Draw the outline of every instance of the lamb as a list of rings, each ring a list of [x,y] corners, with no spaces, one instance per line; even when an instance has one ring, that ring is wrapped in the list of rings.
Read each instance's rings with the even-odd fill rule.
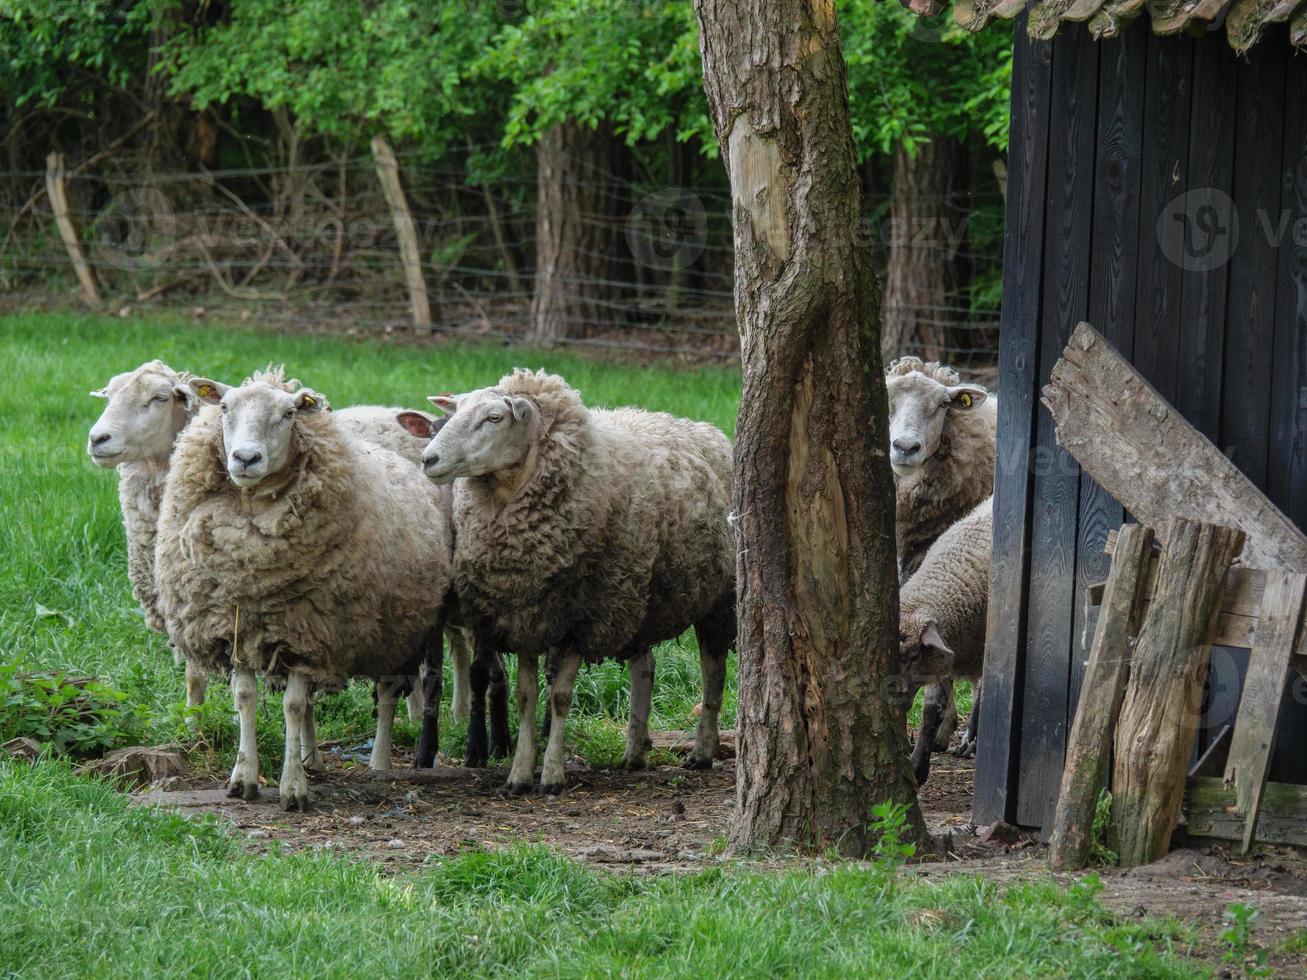
[[[901,357],[885,369],[890,413],[891,463],[896,481],[896,531],[901,583],[907,581],[921,563],[929,546],[948,528],[993,492],[997,403],[983,387],[962,384],[956,371],[937,362],[925,363],[914,357]],[[946,749],[957,722],[950,681],[927,687],[926,702],[944,715],[935,748]],[[966,745],[974,744],[974,739],[964,739]]]
[[[440,618],[451,580],[452,535],[440,495],[408,460],[350,434],[320,394],[272,370],[255,374],[237,389],[204,379],[191,380],[190,387],[208,405],[178,439],[161,504],[155,562],[160,607],[170,639],[189,661],[209,670],[231,670],[233,694],[241,720],[240,744],[228,791],[248,799],[257,795],[258,761],[255,728],[256,672],[285,678],[286,750],[280,784],[282,809],[305,809],[309,790],[300,749],[310,686],[339,687],[355,676],[378,681],[378,738],[372,762],[388,765],[389,745],[382,744],[396,705],[386,678],[410,675],[425,659],[433,686],[439,686]],[[434,729],[424,725],[419,762],[434,755]]]
[[[541,791],[554,795],[564,788],[564,728],[580,663],[612,658],[631,662],[632,700],[624,763],[635,769],[644,764],[652,686],[652,646],[694,626],[699,643],[704,703],[688,768],[708,768],[716,754],[726,655],[735,642],[735,550],[729,522],[732,448],[724,433],[710,425],[634,409],[590,410],[560,376],[518,369],[491,388],[431,400],[451,416],[424,453],[424,470],[437,483],[455,482],[455,587],[460,607],[480,642],[518,656],[518,742],[506,789],[515,795],[529,791],[534,781],[539,656],[547,655],[554,674],[549,692],[552,722],[541,774]]]
[[[910,680],[913,692],[922,683],[938,683],[960,677],[977,681],[982,673],[992,544],[992,495],[941,535],[928,550],[920,566],[902,589],[900,600],[901,655],[903,675]],[[924,784],[929,773],[932,741],[942,718],[938,705],[925,702],[922,725],[911,759],[919,784]],[[973,740],[977,729],[979,696],[974,699],[968,734]]]
[[[200,403],[189,387],[190,373],[174,370],[160,360],[151,360],[133,370],[114,376],[105,387],[89,393],[108,402],[88,434],[87,452],[98,467],[117,470],[119,499],[127,546],[128,572],[133,594],[140,605],[149,629],[164,633],[164,623],[158,609],[154,577],[154,555],[159,506],[174,440],[197,413]],[[186,704],[193,708],[203,703],[208,680],[204,673],[186,664]]]

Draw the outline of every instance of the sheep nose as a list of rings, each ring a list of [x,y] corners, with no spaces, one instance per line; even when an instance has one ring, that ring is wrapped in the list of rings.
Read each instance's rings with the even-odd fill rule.
[[[263,458],[261,452],[254,450],[234,450],[232,456],[246,468],[256,464]]]
[[[915,453],[921,449],[921,443],[919,440],[895,439],[892,443],[893,448],[900,453],[904,455],[910,455]]]
[[[112,437],[112,433],[101,433],[97,434],[93,433],[90,439],[92,446],[100,446],[110,441]]]
[[[437,464],[439,460],[439,454],[435,453],[428,453],[423,455],[422,460],[424,468],[429,468]]]

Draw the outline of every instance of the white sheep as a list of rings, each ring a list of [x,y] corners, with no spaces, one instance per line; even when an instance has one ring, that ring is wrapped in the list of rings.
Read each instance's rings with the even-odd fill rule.
[[[901,583],[907,581],[921,563],[929,546],[947,529],[993,492],[997,410],[997,401],[981,386],[963,384],[956,370],[935,362],[925,363],[915,357],[901,357],[885,369],[890,417],[890,457],[896,485],[896,533]],[[945,750],[958,722],[950,681],[927,687],[925,701],[943,716],[934,748]],[[963,739],[968,748],[975,739]]]
[[[426,657],[438,686],[440,650],[439,620],[450,583],[451,531],[439,495],[408,460],[349,434],[318,392],[287,382],[279,370],[258,373],[236,389],[198,378],[189,387],[209,405],[178,439],[161,505],[155,563],[160,607],[173,645],[189,660],[211,670],[231,669],[233,695],[240,715],[241,739],[229,792],[249,799],[257,794],[258,760],[255,733],[256,672],[285,678],[286,753],[280,783],[282,808],[305,808],[309,791],[300,748],[310,686],[339,687],[355,676],[378,681],[378,735],[373,766],[388,768],[389,745],[382,745],[396,702],[387,678],[409,676]],[[434,753],[433,734],[424,727],[425,750]]]
[[[944,532],[927,551],[918,569],[902,588],[900,600],[901,667],[913,693],[920,684],[941,683],[958,677],[979,681],[983,667],[992,544],[992,495]],[[912,758],[919,785],[928,777],[933,738],[942,718],[938,705],[925,702],[922,723]],[[979,696],[975,696],[967,735],[973,742],[977,733]]]
[[[580,663],[613,658],[631,663],[632,704],[624,761],[630,768],[644,765],[652,687],[652,646],[694,626],[699,643],[705,701],[688,767],[709,768],[716,752],[726,657],[735,640],[735,552],[729,516],[732,452],[727,436],[711,425],[633,409],[589,410],[561,377],[518,369],[494,387],[431,401],[452,415],[424,453],[425,473],[439,483],[455,482],[455,586],[462,614],[472,625],[479,641],[518,656],[518,742],[507,786],[512,793],[528,792],[534,782],[538,656],[548,655],[554,674],[550,690],[551,728],[542,768],[541,789],[552,795],[564,787],[564,728]]]

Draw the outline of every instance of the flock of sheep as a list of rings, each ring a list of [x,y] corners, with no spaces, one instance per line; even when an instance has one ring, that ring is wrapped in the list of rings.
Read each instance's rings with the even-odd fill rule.
[[[157,359],[116,377],[94,395],[108,400],[86,447],[98,466],[117,469],[131,584],[150,628],[165,634],[187,674],[187,703],[200,704],[210,674],[229,674],[241,735],[228,790],[247,799],[258,794],[257,677],[284,687],[285,751],[279,789],[283,809],[306,808],[309,770],[319,765],[312,696],[366,677],[375,683],[377,728],[370,765],[389,769],[395,710],[403,695],[422,722],[416,765],[435,762],[445,634],[454,663],[453,714],[469,719],[467,766],[511,751],[504,653],[516,656],[519,729],[506,790],[525,793],[535,785],[540,658],[545,657],[548,701],[540,790],[555,794],[564,788],[565,729],[580,666],[609,658],[628,662],[632,695],[623,765],[641,769],[648,751],[655,645],[694,627],[700,655],[703,700],[689,768],[709,768],[715,758],[727,656],[735,641],[736,550],[730,521],[732,446],[713,425],[630,408],[591,410],[559,376],[519,369],[486,389],[430,399],[443,415],[377,406],[332,409],[326,397],[270,367],[236,387],[171,369]],[[995,425],[994,399],[945,367],[903,357],[887,368],[902,592],[902,669],[910,690],[928,684],[923,726],[913,758],[919,781],[926,779],[932,746],[946,747],[956,723],[951,681],[980,675],[988,582]],[[963,745],[974,748],[975,711]]]

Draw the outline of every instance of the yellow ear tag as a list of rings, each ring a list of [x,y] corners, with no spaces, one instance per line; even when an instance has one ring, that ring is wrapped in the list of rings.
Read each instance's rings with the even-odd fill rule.
[[[198,390],[198,394],[203,398],[208,398],[214,391],[213,387],[209,385],[202,385]]]
[[[316,401],[310,396],[305,396],[303,400],[303,407],[313,407],[316,405]]]
[[[968,393],[962,392],[959,399],[963,406],[969,408],[972,404],[972,396]]]

